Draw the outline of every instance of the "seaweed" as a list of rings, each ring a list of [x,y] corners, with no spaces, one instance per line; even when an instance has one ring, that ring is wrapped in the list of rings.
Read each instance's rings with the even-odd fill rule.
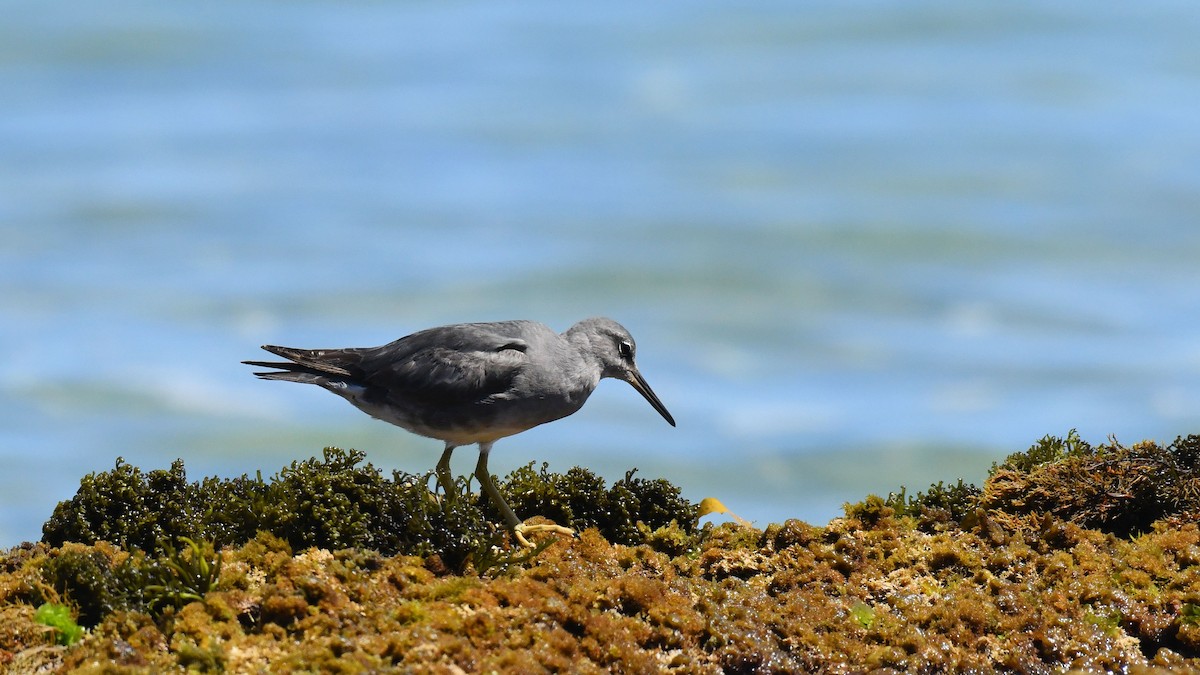
[[[966,525],[976,520],[982,491],[974,485],[959,479],[952,486],[940,481],[932,485],[925,491],[910,496],[903,485],[898,492],[889,492],[888,496],[868,506],[866,502],[855,505],[847,505],[846,510],[848,515],[878,519],[883,513],[871,513],[872,509],[877,510],[886,509],[886,515],[914,518],[919,528],[933,531]]]
[[[647,535],[674,522],[688,535],[695,534],[699,519],[699,507],[683,498],[678,487],[663,479],[652,480],[635,478],[636,469],[629,470],[623,478],[606,487],[605,481],[587,469],[574,467],[565,474],[552,474],[545,463],[535,472],[531,463],[514,471],[502,484],[501,489],[510,495],[509,502],[516,512],[537,514],[579,530],[595,526],[608,541],[628,545],[643,543]],[[499,512],[489,509],[489,517],[498,518]]]
[[[1010,454],[1003,462],[993,464],[982,488],[959,479],[955,484],[935,483],[928,490],[911,496],[903,486],[883,499],[872,494],[860,502],[845,505],[846,516],[871,525],[886,517],[912,518],[920,528],[932,531],[953,526],[1029,530],[1039,528],[1042,516],[1049,516],[1126,538],[1145,533],[1158,521],[1185,523],[1200,517],[1200,436],[1179,437],[1167,447],[1147,440],[1127,447],[1114,439],[1096,446],[1082,439],[1073,428],[1065,437],[1046,436],[1022,452]]]
[[[64,646],[68,646],[80,640],[84,634],[84,630],[73,618],[70,608],[64,605],[52,603],[44,603],[37,608],[33,619],[38,623],[53,629],[55,643]]]
[[[94,627],[106,616],[119,611],[143,611],[148,609],[144,589],[162,581],[162,574],[154,564],[147,564],[143,554],[129,554],[102,543],[95,546],[69,543],[53,550],[41,563],[45,580],[58,596],[64,598],[77,608],[79,624],[86,627]]]
[[[1025,452],[1012,455],[1004,462],[993,467],[983,489],[980,501],[981,507],[1002,514],[1002,522],[1009,528],[1021,528],[1031,515],[1048,514],[1087,527],[1125,537],[1146,533],[1156,521],[1168,519],[1186,523],[1200,515],[1200,436],[1181,437],[1167,447],[1148,441],[1126,446],[1111,438],[1109,443],[1093,446],[1081,440],[1073,430],[1066,438],[1046,437]]]
[[[0,667],[17,672],[96,670],[98,663],[122,672],[226,671],[231,672],[813,672],[1194,672],[1200,669],[1200,530],[1194,481],[1200,437],[1181,437],[1172,444],[1088,444],[1071,435],[1047,438],[997,464],[983,487],[938,482],[923,492],[868,496],[822,528],[793,519],[764,529],[734,524],[695,526],[693,507],[666,481],[639,481],[632,472],[610,486],[583,468],[560,475],[528,465],[502,487],[525,508],[581,528],[579,538],[544,538],[533,552],[508,548],[479,497],[437,500],[428,489],[431,476],[381,475],[356,453],[329,451],[323,459],[296,463],[270,480],[202,481],[197,493],[208,500],[190,527],[214,538],[168,539],[169,528],[143,520],[128,539],[154,532],[159,551],[127,550],[106,542],[27,545],[0,554]],[[70,648],[47,645],[52,631],[34,609],[45,602],[83,631]],[[460,523],[461,550],[445,546],[432,524],[447,528]],[[122,536],[121,527],[55,513],[65,521]],[[253,534],[230,514],[253,519]],[[125,469],[121,484],[139,490]],[[320,516],[328,521],[319,527],[301,525]]]
[[[182,459],[176,460],[168,470],[154,470],[145,473],[118,457],[113,471],[90,473],[82,479],[78,492],[72,499],[59,503],[50,519],[43,525],[43,541],[56,547],[68,541],[85,542],[106,541],[143,550],[154,551],[182,536],[203,537],[203,519],[200,510],[205,503],[197,486],[187,481]]]
[[[49,544],[108,542],[155,557],[170,553],[175,541],[210,541],[216,548],[246,544],[261,531],[276,535],[297,550],[309,547],[371,549],[387,555],[399,553],[438,557],[449,570],[460,570],[504,541],[500,515],[484,497],[439,499],[429,488],[431,473],[418,476],[395,472],[388,479],[358,451],[326,447],[322,457],[293,462],[268,480],[244,475],[233,479],[206,478],[197,483],[187,481],[182,460],[173,463],[170,470],[143,472],[119,459],[112,471],[87,474],[74,498],[61,502],[43,528],[43,541]],[[534,472],[532,463],[513,472],[499,486],[516,510],[526,516],[542,516],[579,530],[594,526],[614,541],[625,544],[641,543],[648,534],[675,521],[689,537],[697,528],[698,508],[682,497],[679,488],[666,481],[633,478],[633,470],[609,489],[603,480],[586,469],[572,468],[565,475],[549,472],[546,465]],[[457,484],[466,492],[470,481],[460,478]]]
[[[173,549],[168,549],[166,556],[157,561],[163,571],[158,574],[163,581],[143,586],[143,594],[149,598],[148,605],[151,611],[166,605],[181,607],[189,602],[203,600],[209,591],[215,590],[222,566],[222,558],[209,541],[197,542],[185,537],[180,537],[186,548],[178,552]]]

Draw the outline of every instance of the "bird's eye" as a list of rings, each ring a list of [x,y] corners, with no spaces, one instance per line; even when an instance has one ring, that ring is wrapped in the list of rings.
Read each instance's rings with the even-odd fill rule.
[[[618,347],[619,355],[624,359],[631,359],[633,356],[633,347],[631,343],[623,340],[618,343]]]

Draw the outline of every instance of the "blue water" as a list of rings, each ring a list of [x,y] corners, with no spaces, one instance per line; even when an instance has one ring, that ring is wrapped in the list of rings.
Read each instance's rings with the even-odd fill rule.
[[[0,547],[40,537],[40,525],[88,472],[110,469],[118,456],[149,470],[183,457],[192,477],[275,471],[328,445],[362,448],[377,467],[417,472],[431,469],[440,446],[370,419],[320,389],[255,380],[239,360],[262,357],[257,345],[371,346],[438,323],[533,317],[562,330],[585,315],[612,315],[637,336],[642,371],[680,423],[672,430],[624,383],[606,381],[580,414],[498,443],[490,466],[501,474],[534,459],[561,471],[580,463],[613,480],[630,468],[675,481],[692,500],[712,495],[759,524],[795,516],[822,523],[867,493],[985,475],[991,463],[1049,433],[1168,441],[1200,429],[1200,9],[1187,2],[966,5],[947,1],[897,3],[544,3],[218,2],[182,4],[122,0],[101,4],[6,2],[0,38]]]

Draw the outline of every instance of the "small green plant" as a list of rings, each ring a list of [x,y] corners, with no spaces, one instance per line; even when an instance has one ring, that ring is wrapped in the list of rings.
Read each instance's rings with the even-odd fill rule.
[[[850,609],[851,618],[859,625],[863,628],[869,630],[875,623],[876,617],[874,609],[869,605],[864,602],[860,601],[854,604]]]
[[[53,629],[56,644],[68,646],[78,641],[83,637],[84,629],[75,621],[70,609],[65,605],[53,603],[42,603],[35,612],[35,621]]]
[[[147,585],[145,591],[149,599],[148,605],[153,610],[169,605],[179,607],[190,602],[202,600],[207,593],[215,588],[220,574],[222,559],[220,553],[215,551],[211,542],[203,541],[199,542],[187,537],[179,537],[187,548],[177,551],[168,547],[168,554],[160,561],[165,570],[163,583]]]
[[[1200,625],[1200,604],[1194,603],[1184,603],[1180,610],[1180,619],[1181,623],[1192,625]]]
[[[1084,616],[1084,620],[1088,623],[1095,625],[1107,634],[1115,636],[1119,630],[1122,617],[1121,611],[1115,609],[1107,611],[1096,608],[1089,608]]]
[[[926,492],[919,492],[914,496],[908,495],[906,488],[902,485],[899,492],[890,493],[884,501],[885,505],[893,509],[896,516],[907,516],[925,518],[941,515],[955,522],[960,522],[977,508],[981,490],[973,484],[965,483],[960,479],[955,484],[947,486],[943,481],[931,485]]]
[[[1065,438],[1047,435],[1025,451],[1009,455],[1002,464],[993,464],[988,476],[995,475],[1000,469],[1007,469],[1023,473],[1027,473],[1036,467],[1058,461],[1070,457],[1086,456],[1092,453],[1093,449],[1089,443],[1081,439],[1076,429],[1071,429]]]
[[[688,536],[694,535],[698,526],[700,507],[681,497],[679,488],[663,479],[643,479],[635,477],[636,469],[629,470],[623,478],[607,486],[603,478],[584,468],[573,467],[564,474],[551,473],[545,463],[536,471],[532,462],[514,471],[499,487],[507,496],[510,505],[517,513],[542,515],[557,523],[580,530],[595,526],[608,541],[628,545],[635,545],[644,542],[646,534],[675,522]],[[484,507],[495,519],[500,516],[489,503]]]
[[[149,584],[156,583],[161,576],[146,565],[144,554],[127,555],[114,564],[112,549],[101,550],[72,544],[58,550],[44,562],[44,578],[59,596],[68,601],[76,612],[76,621],[86,627],[94,627],[107,615],[115,611],[131,609],[137,611],[146,609],[142,601],[142,589]],[[52,596],[45,600],[55,600]]]

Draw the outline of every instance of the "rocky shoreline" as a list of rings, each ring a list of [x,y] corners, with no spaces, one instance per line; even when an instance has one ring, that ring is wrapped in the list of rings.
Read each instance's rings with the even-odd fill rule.
[[[1091,445],[1072,435],[1045,439],[993,466],[983,486],[938,484],[912,497],[903,491],[846,505],[845,515],[821,527],[793,520],[759,529],[741,524],[699,525],[699,510],[666,481],[628,477],[609,486],[582,468],[559,475],[525,466],[500,484],[519,513],[542,515],[581,531],[576,539],[545,537],[534,552],[514,551],[467,483],[460,499],[435,498],[426,477],[383,477],[356,453],[328,450],[325,459],[293,464],[272,478],[187,481],[181,466],[145,473],[119,462],[113,471],[85,477],[75,498],[62,503],[45,526],[45,539],[0,554],[0,668],[12,672],[531,672],[828,673],[887,672],[1059,672],[1072,669],[1138,672],[1200,672],[1200,436],[1181,437],[1171,444]]]

